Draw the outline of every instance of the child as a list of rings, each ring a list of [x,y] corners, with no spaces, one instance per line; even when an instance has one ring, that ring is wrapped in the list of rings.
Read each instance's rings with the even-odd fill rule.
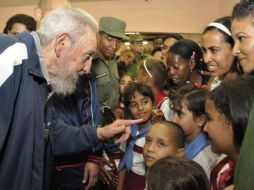
[[[248,120],[253,103],[254,97],[254,76],[243,76],[233,80],[224,80],[219,86],[209,93],[205,106],[205,110],[207,115],[207,122],[204,129],[206,131],[211,142],[211,147],[213,152],[219,153],[228,155],[227,157],[220,161],[212,170],[210,179],[213,189],[214,190],[220,190],[225,188],[233,184],[234,180],[233,178],[235,165],[238,160],[240,150],[245,133],[246,128],[248,123]]]
[[[120,96],[119,105],[118,107],[122,109],[124,109],[124,103],[123,99],[125,87],[126,87],[128,83],[134,81],[134,80],[131,76],[131,75],[125,72],[121,74],[120,77],[119,90]]]
[[[151,128],[149,129],[147,134],[145,138],[146,139],[145,144],[143,149],[143,153],[146,167],[149,168],[158,160],[165,157],[170,156],[183,156],[184,152],[185,136],[184,132],[179,125],[173,122],[162,120],[153,124]]]
[[[205,103],[208,91],[201,86],[192,84],[187,84],[179,89],[176,93],[172,98],[173,104],[173,110],[174,112],[173,121],[177,123],[181,126],[184,131],[186,136],[185,155],[188,158],[197,162],[203,167],[207,174],[207,176],[210,176],[210,173],[217,160],[217,155],[213,154],[209,145],[208,139],[203,131],[203,128],[206,122],[205,107]]]
[[[143,190],[145,186],[145,167],[143,155],[143,147],[145,143],[145,136],[147,132],[151,126],[150,121],[152,114],[153,107],[154,101],[154,96],[152,91],[147,85],[140,83],[130,82],[125,90],[124,96],[125,110],[128,116],[132,118],[142,118],[144,122],[137,125],[131,126],[131,137],[127,143],[126,147],[125,154],[119,165],[118,169],[119,173],[119,181],[117,189],[136,190]]]
[[[142,82],[152,88],[155,98],[156,109],[160,109],[163,113],[166,120],[171,120],[172,115],[172,111],[170,108],[170,101],[169,99],[163,91],[163,87],[166,85],[168,77],[168,73],[164,64],[162,60],[154,58],[148,58],[140,65],[137,74],[137,81]]]
[[[210,190],[209,181],[206,176],[205,172],[201,166],[193,161],[183,157],[167,157],[158,161],[148,170],[147,179],[147,190],[204,190]]]

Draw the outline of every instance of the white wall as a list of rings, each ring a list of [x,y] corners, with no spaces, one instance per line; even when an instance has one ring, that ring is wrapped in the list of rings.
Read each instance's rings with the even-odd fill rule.
[[[127,31],[154,32],[169,32],[192,33],[200,33],[208,23],[221,16],[230,15],[233,5],[239,0],[146,0],[107,0],[103,1],[89,1],[76,3],[72,3],[73,7],[78,7],[86,10],[92,14],[98,21],[101,16],[112,16],[124,19],[127,23]],[[8,18],[17,13],[25,13],[33,16],[35,5],[30,6],[14,7],[0,7],[0,30],[2,30]]]

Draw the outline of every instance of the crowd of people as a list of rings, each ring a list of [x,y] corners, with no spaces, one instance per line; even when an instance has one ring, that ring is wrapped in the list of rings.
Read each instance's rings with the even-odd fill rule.
[[[82,190],[86,189],[103,190],[202,190],[250,190],[254,189],[253,137],[254,69],[254,0],[241,0],[234,6],[231,16],[222,17],[208,23],[201,35],[200,44],[190,39],[184,39],[180,34],[174,33],[152,41],[153,50],[144,47],[144,37],[139,33],[126,35],[126,22],[118,18],[107,16],[100,17],[98,24],[93,16],[84,10],[73,8],[68,0],[39,0],[34,17],[23,14],[16,14],[7,21],[0,39],[0,189],[17,190]],[[123,45],[128,40],[129,46]]]

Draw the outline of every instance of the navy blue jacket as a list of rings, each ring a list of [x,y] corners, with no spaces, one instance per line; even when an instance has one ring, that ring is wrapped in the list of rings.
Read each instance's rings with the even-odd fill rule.
[[[44,111],[48,93],[46,82],[42,75],[33,37],[27,33],[23,33],[19,35],[12,37],[0,34],[0,189],[17,190],[42,190],[44,150]],[[96,132],[96,127],[88,127],[77,128],[69,126],[57,121],[53,128],[52,139],[53,151],[59,153],[64,153],[82,151],[97,145],[99,142]]]

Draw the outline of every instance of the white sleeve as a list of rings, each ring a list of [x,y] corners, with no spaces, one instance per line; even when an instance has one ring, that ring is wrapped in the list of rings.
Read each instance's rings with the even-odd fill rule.
[[[0,88],[6,80],[12,75],[14,70],[14,66],[19,65],[23,62],[21,61],[28,58],[28,56],[27,49],[25,44],[23,43],[16,43],[12,45],[11,45],[0,54]]]

